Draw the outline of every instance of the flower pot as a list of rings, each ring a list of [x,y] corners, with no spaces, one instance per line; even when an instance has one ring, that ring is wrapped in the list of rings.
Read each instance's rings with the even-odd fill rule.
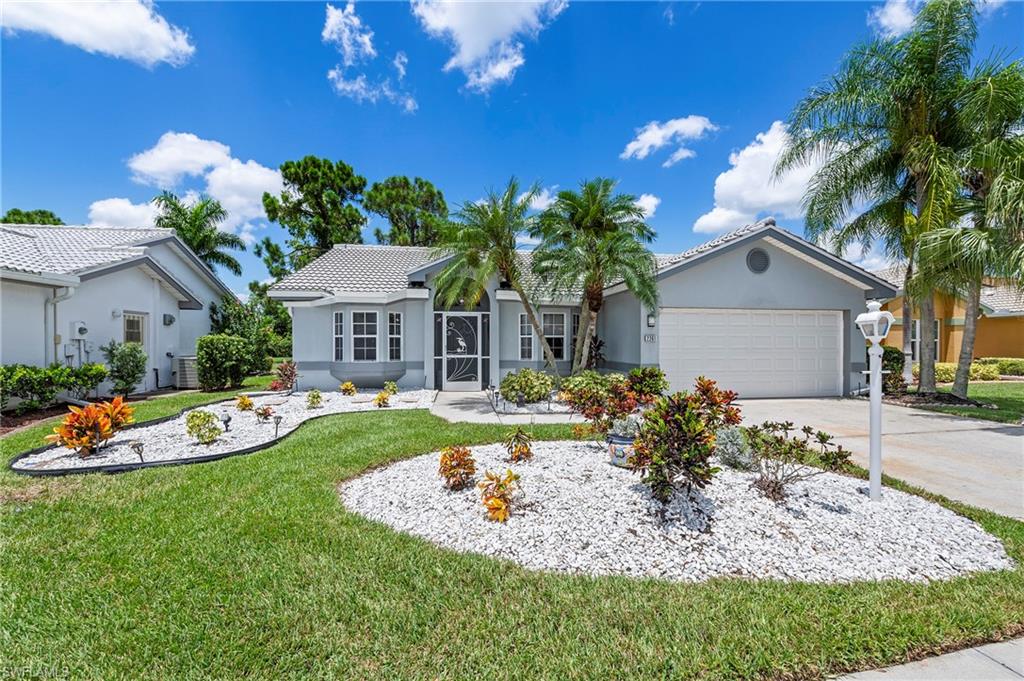
[[[625,436],[621,436],[609,433],[606,437],[606,441],[608,445],[609,456],[609,460],[612,465],[628,468],[628,459],[633,453],[633,446],[634,438]]]

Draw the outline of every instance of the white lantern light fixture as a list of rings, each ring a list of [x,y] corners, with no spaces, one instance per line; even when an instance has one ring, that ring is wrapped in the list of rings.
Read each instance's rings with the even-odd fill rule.
[[[877,501],[881,494],[881,410],[882,382],[881,359],[883,354],[882,341],[887,337],[895,317],[889,311],[881,311],[881,304],[877,301],[867,302],[868,312],[858,315],[855,322],[865,339],[871,344],[868,350],[869,359],[870,393],[870,446],[869,469],[869,492],[871,500]]]

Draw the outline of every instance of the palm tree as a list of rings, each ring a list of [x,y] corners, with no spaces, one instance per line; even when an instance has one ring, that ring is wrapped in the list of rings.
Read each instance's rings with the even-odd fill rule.
[[[886,221],[873,220],[883,240],[900,243],[908,260],[909,275],[903,290],[917,303],[924,332],[934,327],[934,301],[928,280],[911,276],[916,266],[920,266],[919,237],[949,224],[960,183],[956,152],[965,147],[965,135],[957,115],[957,102],[968,79],[966,75],[976,37],[975,8],[970,0],[932,0],[918,14],[912,31],[900,40],[877,40],[853,50],[831,81],[814,89],[798,105],[788,121],[789,144],[776,164],[777,174],[822,158],[824,162],[812,180],[805,198],[810,236],[841,229],[849,213],[864,202],[874,208],[906,192],[907,205],[915,210],[912,224],[898,205],[878,212],[890,216]],[[935,393],[935,345],[925,341],[921,346],[920,392]],[[904,305],[904,330],[909,329],[909,305]]]
[[[636,205],[636,197],[626,194],[614,194],[615,182],[604,177],[582,182],[579,191],[566,190],[559,193],[554,203],[541,214],[532,234],[542,239],[532,258],[534,270],[551,293],[572,294],[582,292],[580,332],[576,338],[572,366],[573,374],[586,366],[599,312],[603,306],[605,287],[621,280],[648,310],[657,308],[656,260],[647,247],[656,234],[644,221],[644,211]]]
[[[152,200],[161,211],[154,222],[157,227],[173,229],[175,233],[199,258],[212,272],[215,265],[220,265],[236,275],[240,275],[242,271],[240,263],[225,250],[246,250],[245,243],[238,235],[217,228],[227,217],[227,212],[216,199],[203,196],[191,204],[185,204],[175,194],[165,191]]]
[[[556,361],[525,288],[523,265],[525,260],[517,250],[517,239],[529,232],[531,221],[529,215],[530,203],[540,189],[536,184],[520,195],[519,182],[513,176],[502,194],[489,191],[487,197],[475,202],[466,202],[455,215],[455,220],[441,227],[438,256],[451,256],[451,260],[435,279],[436,294],[447,308],[462,304],[472,307],[479,302],[491,280],[495,277],[508,284],[518,295],[534,332],[539,340],[548,369],[556,370]]]

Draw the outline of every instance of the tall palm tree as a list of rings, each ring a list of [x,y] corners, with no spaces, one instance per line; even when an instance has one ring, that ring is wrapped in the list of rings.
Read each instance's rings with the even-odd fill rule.
[[[637,206],[635,196],[614,193],[615,182],[604,177],[582,182],[579,191],[567,190],[560,192],[552,205],[542,212],[532,234],[542,239],[533,256],[533,269],[551,292],[566,294],[582,292],[580,332],[575,342],[572,369],[574,373],[586,366],[599,312],[603,308],[605,287],[620,280],[650,310],[657,308],[656,260],[647,247],[656,234],[645,222],[643,210]]]
[[[850,213],[863,202],[875,207],[905,189],[915,218],[912,224],[904,220],[905,211],[893,208],[883,231],[890,236],[904,230],[901,240],[910,261],[909,273],[919,264],[918,239],[925,233],[948,225],[960,184],[956,151],[965,147],[965,135],[957,115],[957,101],[964,88],[976,36],[975,9],[971,0],[932,0],[918,13],[912,31],[899,40],[877,40],[855,49],[828,83],[814,89],[797,105],[788,122],[789,144],[775,165],[779,175],[796,166],[824,159],[809,187],[805,200],[810,235],[840,229]],[[904,291],[917,303],[924,332],[934,327],[933,293],[927,279],[908,277]],[[921,346],[920,392],[935,393],[935,345],[925,341]],[[905,305],[904,330],[910,329]]]
[[[237,235],[217,228],[227,217],[227,212],[216,199],[204,196],[188,205],[173,193],[165,191],[152,200],[161,211],[155,221],[157,227],[172,229],[212,272],[217,264],[239,276],[242,271],[240,264],[227,250],[246,250],[244,241]]]
[[[518,181],[513,176],[501,195],[489,190],[487,197],[479,201],[465,203],[455,215],[455,220],[441,227],[438,255],[451,256],[451,260],[435,279],[436,294],[447,308],[463,303],[472,307],[479,302],[491,280],[495,277],[508,284],[518,295],[534,332],[539,340],[548,369],[556,370],[556,361],[526,290],[523,265],[525,260],[517,250],[517,240],[529,232],[532,220],[529,215],[531,201],[540,189],[536,184],[521,195]]]

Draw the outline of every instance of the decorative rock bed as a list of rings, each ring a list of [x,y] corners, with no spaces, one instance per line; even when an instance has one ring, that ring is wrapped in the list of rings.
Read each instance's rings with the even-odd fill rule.
[[[663,510],[633,473],[608,465],[606,448],[593,442],[536,442],[533,461],[511,465],[501,444],[473,448],[478,480],[486,469],[502,473],[509,467],[521,476],[522,495],[507,524],[488,522],[476,488],[448,492],[438,475],[438,454],[423,455],[370,472],[343,484],[339,492],[347,509],[455,551],[477,553],[510,560],[532,569],[592,575],[622,575],[698,582],[716,577],[762,578],[823,583],[894,579],[912,581],[944,579],[971,572],[1010,569],[1014,566],[1000,542],[973,522],[921,497],[886,488],[881,501],[872,503],[863,491],[865,481],[827,473],[794,485],[785,504],[777,504],[761,496],[751,485],[755,475],[724,468],[694,504],[678,499]]]
[[[54,447],[15,460],[10,467],[17,472],[52,471],[64,469],[90,469],[128,466],[143,463],[132,447],[132,442],[141,442],[143,446],[143,459],[146,464],[153,464],[223,456],[242,451],[252,451],[294,430],[307,419],[330,414],[379,410],[372,402],[377,390],[350,396],[324,392],[322,406],[311,409],[306,406],[306,393],[252,395],[256,406],[271,406],[275,416],[283,417],[278,427],[272,419],[260,424],[252,411],[241,412],[235,408],[235,399],[196,408],[213,412],[218,418],[223,414],[231,415],[230,427],[208,446],[200,444],[186,434],[185,419],[191,409],[172,419],[122,430],[104,445],[97,454],[84,458],[68,448]],[[429,408],[437,393],[431,390],[412,390],[391,397],[390,406],[381,410]]]
[[[557,399],[554,395],[548,400],[530,403],[525,403],[523,407],[518,407],[514,401],[505,400],[499,393],[495,392],[493,405],[497,413],[507,415],[558,414],[573,413],[572,407],[567,403]]]

